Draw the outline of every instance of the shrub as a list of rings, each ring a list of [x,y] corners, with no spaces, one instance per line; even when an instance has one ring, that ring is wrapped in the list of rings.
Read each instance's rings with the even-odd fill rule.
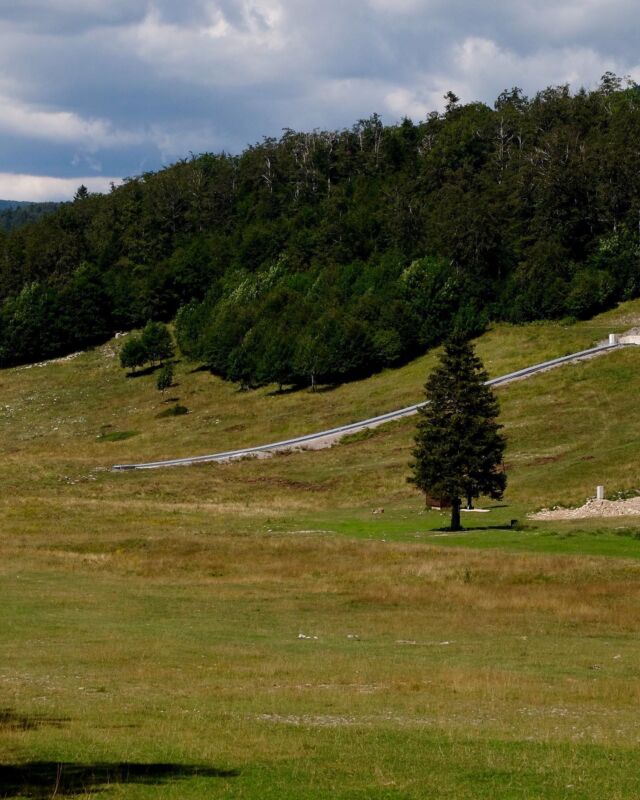
[[[157,415],[158,418],[163,418],[180,416],[185,415],[189,413],[188,408],[179,404],[173,406],[164,410]]]

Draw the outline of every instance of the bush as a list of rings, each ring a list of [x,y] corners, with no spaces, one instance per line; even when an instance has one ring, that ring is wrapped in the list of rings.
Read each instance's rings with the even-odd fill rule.
[[[157,389],[163,393],[165,390],[173,385],[174,370],[172,364],[166,364],[158,374],[156,383]]]
[[[158,418],[163,418],[180,416],[185,415],[189,413],[188,408],[180,404],[176,404],[176,405],[164,410],[157,415]]]

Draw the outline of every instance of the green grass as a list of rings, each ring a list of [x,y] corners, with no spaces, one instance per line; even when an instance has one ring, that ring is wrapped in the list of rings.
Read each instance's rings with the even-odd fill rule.
[[[97,438],[102,441],[115,442],[124,441],[138,435],[139,432],[135,431],[114,431],[110,432],[106,432],[99,434]]]
[[[426,510],[417,502],[400,508],[385,509],[384,514],[373,514],[373,509],[358,509],[347,515],[342,511],[328,511],[306,516],[299,515],[271,520],[266,528],[271,532],[291,535],[297,530],[344,536],[350,538],[392,543],[397,542],[411,542],[441,546],[566,555],[579,554],[640,559],[640,520],[633,517],[544,522],[529,520],[525,507],[504,503],[490,503],[485,506],[486,513],[462,512],[463,532],[449,532],[450,513],[446,511]]]
[[[0,372],[1,526],[0,533],[0,796],[63,796],[68,777],[83,798],[512,798],[636,798],[640,578],[640,522],[633,518],[545,523],[527,520],[527,513],[543,506],[581,503],[603,482],[608,493],[630,493],[640,485],[640,347],[549,372],[499,390],[508,440],[509,489],[504,501],[462,518],[467,530],[451,536],[446,513],[426,511],[406,479],[414,423],[410,418],[347,439],[331,449],[228,464],[112,474],[110,464],[199,454],[270,441],[370,416],[418,401],[433,353],[404,367],[328,391],[277,394],[270,388],[247,393],[180,362],[170,402],[190,407],[181,421],[157,417],[167,410],[150,375],[127,380],[117,364],[117,340],[66,362]],[[640,302],[633,302],[586,324],[497,326],[477,342],[492,376],[581,348],[640,321]],[[127,777],[122,762],[171,766]],[[19,795],[15,777],[26,763],[33,787]],[[57,776],[58,762],[76,765]],[[215,774],[192,775],[197,766]]]
[[[130,539],[55,536],[55,548],[44,531],[3,551],[3,704],[36,724],[33,728],[3,730],[2,764],[63,761],[83,765],[126,762],[165,763],[238,771],[237,777],[204,779],[185,777],[150,785],[120,784],[103,791],[89,782],[86,796],[103,797],[314,797],[558,797],[570,782],[581,797],[633,797],[633,741],[638,694],[636,616],[640,567],[621,560],[505,555],[499,560],[476,551],[298,535],[208,536],[191,526],[167,534]],[[606,767],[614,763],[625,776]]]

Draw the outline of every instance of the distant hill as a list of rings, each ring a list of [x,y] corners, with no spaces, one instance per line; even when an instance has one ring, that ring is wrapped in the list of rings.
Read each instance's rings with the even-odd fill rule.
[[[0,211],[3,211],[8,208],[15,208],[24,205],[28,205],[30,201],[20,201],[4,200],[0,199]]]
[[[0,200],[0,229],[7,230],[12,230],[23,226],[29,223],[34,222],[44,216],[54,212],[63,204],[56,202],[41,202]]]

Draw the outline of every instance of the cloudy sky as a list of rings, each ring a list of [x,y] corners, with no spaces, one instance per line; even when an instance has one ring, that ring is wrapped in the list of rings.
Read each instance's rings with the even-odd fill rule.
[[[389,123],[408,116],[416,120],[443,106],[442,95],[451,88],[465,101],[482,100],[491,103],[500,90],[517,84],[530,94],[550,84],[595,85],[606,69],[640,80],[640,55],[636,0],[300,0],[0,0],[0,198],[39,200],[69,198],[81,181],[97,192],[122,177],[157,168],[191,152],[228,150],[235,153],[266,135],[280,135],[281,129],[340,128],[376,111]]]

